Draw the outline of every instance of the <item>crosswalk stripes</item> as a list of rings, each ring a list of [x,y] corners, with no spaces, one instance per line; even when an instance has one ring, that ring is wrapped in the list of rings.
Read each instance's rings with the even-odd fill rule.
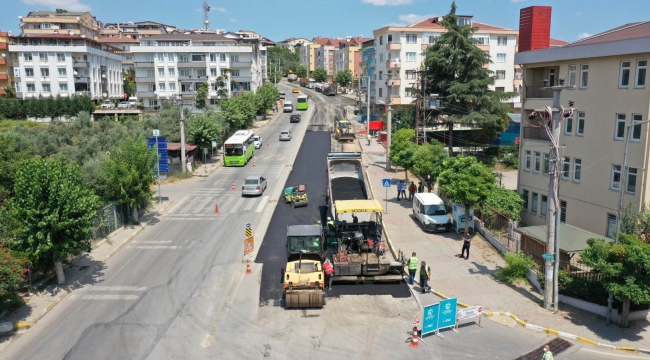
[[[67,298],[71,300],[137,300],[147,289],[147,287],[131,286],[111,286],[91,285],[79,290],[69,295]]]
[[[175,206],[167,212],[162,215],[161,219],[174,220],[214,220],[229,214],[241,212],[254,212],[258,213],[263,211],[264,207],[269,200],[269,196],[265,195],[257,197],[242,197],[239,192],[234,193],[216,194],[210,189],[204,189],[186,196]],[[219,206],[219,214],[215,213],[215,205]]]

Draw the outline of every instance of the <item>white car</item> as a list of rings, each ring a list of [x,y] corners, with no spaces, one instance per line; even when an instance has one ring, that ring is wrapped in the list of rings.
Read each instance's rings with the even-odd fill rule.
[[[118,109],[129,109],[131,107],[130,103],[126,101],[119,102]]]
[[[254,136],[253,138],[253,142],[256,150],[262,147],[262,142],[263,144],[262,137],[260,136]]]
[[[253,195],[262,195],[265,190],[266,190],[267,186],[267,181],[264,177],[258,176],[248,176],[244,181],[242,185],[242,196]]]
[[[291,131],[287,130],[282,130],[279,136],[279,140],[282,141],[290,141],[292,137],[292,135]]]
[[[104,100],[101,106],[101,109],[111,109],[115,107],[112,101],[108,100]]]

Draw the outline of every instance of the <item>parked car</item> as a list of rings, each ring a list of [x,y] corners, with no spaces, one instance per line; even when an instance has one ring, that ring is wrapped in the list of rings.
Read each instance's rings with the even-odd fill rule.
[[[133,96],[131,97],[129,97],[128,102],[131,106],[134,106],[139,105],[139,101],[137,97]]]
[[[292,92],[295,93],[299,93],[299,89],[297,88],[293,88]]]
[[[108,100],[104,100],[101,106],[101,109],[111,109],[115,107],[112,101]]]
[[[431,193],[417,193],[414,198],[412,208],[412,212],[415,219],[419,221],[427,232],[442,231],[449,231],[452,227],[452,218],[448,213],[445,204],[443,200],[435,194]]]
[[[290,123],[300,123],[301,121],[301,115],[299,114],[292,114],[290,117]]]
[[[291,131],[287,130],[283,130],[280,132],[279,139],[281,141],[290,141],[292,137],[292,135]]]
[[[126,101],[119,102],[118,109],[129,109],[131,107],[130,103]]]
[[[257,149],[261,148],[262,144],[263,141],[261,136],[255,136],[253,137],[253,141],[255,148],[256,149]]]
[[[266,190],[267,186],[267,181],[264,177],[258,176],[248,176],[244,181],[242,185],[242,196],[253,195],[262,195],[265,190]]]

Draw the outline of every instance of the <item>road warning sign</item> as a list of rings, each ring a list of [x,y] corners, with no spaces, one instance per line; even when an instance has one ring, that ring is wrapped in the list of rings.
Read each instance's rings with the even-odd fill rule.
[[[253,252],[254,250],[254,237],[249,237],[245,239],[244,244],[244,254],[248,254]]]
[[[420,323],[418,316],[416,315],[413,321],[413,325],[416,325]]]
[[[246,228],[245,233],[247,238],[253,237],[252,236],[252,229],[250,228]]]

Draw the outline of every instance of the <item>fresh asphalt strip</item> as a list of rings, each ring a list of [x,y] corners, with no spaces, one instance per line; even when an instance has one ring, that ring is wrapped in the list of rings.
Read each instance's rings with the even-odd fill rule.
[[[286,265],[286,230],[288,225],[301,225],[312,224],[321,219],[326,202],[327,183],[326,162],[327,153],[330,152],[330,133],[322,131],[307,131],[292,169],[284,188],[298,184],[306,184],[309,202],[307,207],[293,209],[281,199],[275,210],[255,261],[263,265],[260,289],[260,306],[268,305],[282,306],[283,287],[281,275],[281,271]],[[402,298],[411,296],[408,286],[404,282],[392,284],[375,284],[371,283],[357,284],[334,284],[331,291],[327,291],[328,297],[338,297],[342,295],[389,295]]]

